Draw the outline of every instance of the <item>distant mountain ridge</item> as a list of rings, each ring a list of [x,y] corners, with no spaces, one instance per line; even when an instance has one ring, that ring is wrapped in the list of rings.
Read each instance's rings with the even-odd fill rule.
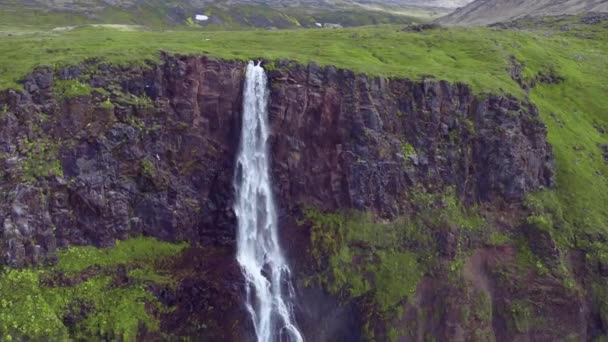
[[[377,6],[393,8],[409,8],[414,7],[421,8],[452,9],[463,6],[473,0],[225,0],[221,1],[215,0],[169,0],[165,1],[157,0],[21,0],[0,0],[0,6],[7,5],[21,5],[27,7],[34,7],[60,11],[65,10],[79,11],[84,10],[94,11],[109,7],[126,8],[130,8],[143,5],[176,7],[189,8],[203,8],[209,6],[223,6],[228,7],[238,5],[267,5],[276,8],[313,7],[319,7],[330,9],[343,8],[349,6]]]
[[[226,5],[241,4],[266,4],[276,6],[286,6],[317,5],[333,6],[349,4],[370,4],[391,5],[431,7],[446,8],[456,8],[470,3],[473,0],[226,0],[222,1],[214,0],[169,0],[164,2],[168,4],[182,4],[196,7],[208,5],[217,5],[222,4]],[[20,0],[1,0],[0,5],[7,4],[21,4],[27,6],[44,6],[48,8],[62,9],[65,8],[84,8],[102,5],[120,7],[130,7],[138,4],[155,2],[148,0]]]
[[[499,22],[516,19],[528,16],[551,16],[567,14],[576,14],[586,12],[608,12],[608,0],[475,0],[467,5],[456,10],[450,14],[437,20],[437,22],[443,25],[487,25]]]

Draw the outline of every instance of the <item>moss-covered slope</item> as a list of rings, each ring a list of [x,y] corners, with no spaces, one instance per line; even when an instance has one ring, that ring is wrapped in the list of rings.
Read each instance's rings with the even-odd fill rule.
[[[159,331],[159,314],[172,309],[162,304],[150,291],[150,286],[176,286],[167,269],[169,258],[178,256],[186,246],[182,244],[171,244],[148,238],[135,238],[123,242],[117,241],[115,247],[108,249],[99,249],[92,247],[71,247],[58,253],[57,265],[35,269],[4,269],[0,278],[1,305],[0,324],[0,334],[5,341],[29,339],[50,339],[59,341],[91,338],[133,340],[142,328],[151,331]]]

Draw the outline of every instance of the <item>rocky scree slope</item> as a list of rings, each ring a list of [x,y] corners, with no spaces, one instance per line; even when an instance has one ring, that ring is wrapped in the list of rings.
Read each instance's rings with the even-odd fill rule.
[[[575,275],[543,266],[561,263],[563,258],[550,237],[533,222],[525,222],[528,213],[522,203],[529,192],[553,186],[553,156],[535,106],[512,97],[473,94],[467,85],[433,80],[417,81],[371,77],[333,68],[279,61],[268,65],[271,88],[270,104],[272,167],[283,241],[296,273],[299,302],[297,315],[306,337],[317,341],[402,338],[470,339],[482,336],[499,340],[560,338],[566,335],[585,340],[606,332],[608,324],[587,294],[585,266]],[[154,292],[172,311],[152,314],[161,318],[160,332],[141,332],[140,338],[183,336],[221,340],[243,339],[251,329],[242,303],[243,283],[234,258],[236,219],[232,210],[234,165],[239,136],[244,62],[164,55],[161,63],[142,68],[119,68],[94,61],[57,70],[41,67],[24,79],[24,89],[0,92],[0,170],[0,216],[3,228],[0,246],[4,266],[25,267],[54,263],[57,249],[73,245],[111,246],[116,239],[145,235],[169,241],[189,241],[193,246],[174,267],[181,275],[175,288]],[[376,265],[383,271],[382,256],[411,255],[420,271],[412,282],[414,294],[398,293],[395,300],[379,300],[374,289],[408,271],[403,263],[383,273],[370,265],[363,281],[368,285],[363,292],[341,282],[331,270],[335,250],[326,248],[327,241],[342,248],[356,248],[366,259],[353,254],[347,264]],[[342,232],[330,229],[314,218],[351,212],[367,213],[373,222],[395,222],[408,216],[431,241],[430,246],[414,238],[399,239],[390,248],[362,238],[355,241],[330,240]],[[471,230],[464,220],[414,221],[426,212],[438,217],[453,210],[482,217],[483,230]],[[426,247],[434,252],[430,260],[419,251]],[[565,256],[584,265],[584,255]],[[384,226],[379,225],[373,234],[382,237]],[[419,194],[428,198],[421,205]],[[568,286],[570,280],[582,286]]]
[[[443,25],[487,25],[510,20],[526,17],[552,16],[570,14],[576,14],[588,12],[608,12],[608,1],[604,0],[565,0],[561,1],[549,0],[476,0],[456,10],[450,14],[437,20],[437,22]]]

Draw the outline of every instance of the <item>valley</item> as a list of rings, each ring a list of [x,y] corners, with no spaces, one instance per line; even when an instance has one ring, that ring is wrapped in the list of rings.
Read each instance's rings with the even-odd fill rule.
[[[148,0],[116,1],[93,0],[87,1],[27,1],[1,0],[0,26],[58,27],[97,24],[141,25],[156,30],[165,30],[169,29],[244,30],[252,28],[262,29],[317,28],[319,24],[330,24],[346,27],[385,24],[406,24],[429,21],[449,13],[454,7],[463,2],[437,1],[428,2],[420,1],[324,1],[318,0],[298,2],[270,1],[196,1],[174,0],[170,1]]]

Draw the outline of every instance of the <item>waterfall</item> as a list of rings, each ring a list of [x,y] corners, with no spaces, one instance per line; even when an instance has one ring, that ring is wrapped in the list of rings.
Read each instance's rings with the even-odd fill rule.
[[[268,112],[268,95],[267,77],[263,68],[250,61],[246,73],[244,91],[241,139],[237,163],[235,180],[236,200],[234,208],[238,221],[237,244],[237,260],[240,265],[246,281],[246,305],[252,320],[258,342],[286,341],[301,342],[303,338],[296,325],[293,310],[295,295],[290,276],[290,271],[280,247],[278,239],[278,219],[272,191],[269,167],[270,161],[268,142],[269,135]]]

